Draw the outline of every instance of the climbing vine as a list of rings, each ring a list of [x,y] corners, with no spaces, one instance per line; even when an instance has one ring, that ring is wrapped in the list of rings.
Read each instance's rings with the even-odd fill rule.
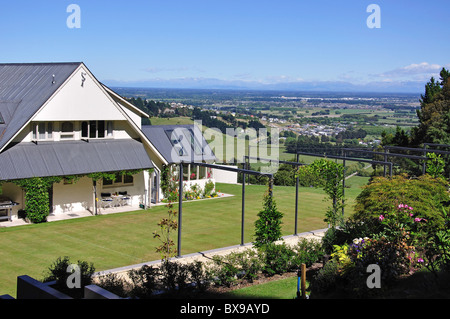
[[[27,217],[32,223],[41,223],[46,222],[50,211],[49,198],[49,190],[53,183],[57,183],[61,181],[63,177],[33,177],[35,178],[17,180],[13,182],[24,190],[25,194]]]
[[[116,178],[116,174],[127,175],[133,175],[141,172],[144,170],[141,169],[137,170],[125,170],[117,172],[101,172],[79,175],[61,176],[39,177],[30,178],[11,181],[13,183],[19,186],[25,191],[26,213],[28,220],[33,223],[42,223],[47,221],[47,218],[50,212],[50,202],[49,191],[54,183],[58,183],[64,180],[70,181],[74,183],[85,176],[95,181],[104,179],[113,180]]]

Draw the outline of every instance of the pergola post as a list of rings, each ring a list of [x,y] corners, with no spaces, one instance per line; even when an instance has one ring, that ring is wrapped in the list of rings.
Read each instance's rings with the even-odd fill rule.
[[[297,173],[296,176],[296,185],[295,204],[295,224],[294,235],[297,236],[298,232],[298,210],[299,192],[299,177]],[[296,154],[296,161],[298,164],[299,160],[299,154]],[[298,167],[297,165],[297,169],[298,171]]]
[[[243,169],[228,167],[221,166],[213,164],[192,162],[191,164],[201,167],[211,168],[214,173],[214,169],[218,169],[240,173],[252,175],[260,175],[266,176],[270,178],[269,185],[269,193],[272,197],[273,189],[273,174],[264,173]],[[182,222],[182,215],[183,177],[183,163],[180,163],[180,167],[179,171],[180,175],[179,184],[179,196],[178,219],[178,249],[177,247],[178,252],[177,257],[181,257],[181,244]],[[245,187],[245,179],[243,179],[243,200],[242,204],[243,212],[242,210],[241,233],[241,245],[243,245],[244,239],[244,223]]]
[[[94,178],[93,180],[93,188],[94,204],[94,214],[97,215],[98,215],[98,205],[97,188],[97,182]]]
[[[181,237],[182,231],[181,233],[182,227],[182,207],[183,187],[183,162],[180,162],[179,169],[179,196],[178,217],[178,235],[177,256],[181,258]]]
[[[242,204],[241,223],[241,246],[245,245],[244,244],[244,227],[245,209],[245,189],[246,175],[244,170],[243,174],[242,185]]]

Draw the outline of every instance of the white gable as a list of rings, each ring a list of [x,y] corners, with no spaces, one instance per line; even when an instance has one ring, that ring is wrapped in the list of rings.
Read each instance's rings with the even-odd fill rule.
[[[67,121],[96,120],[126,120],[126,118],[119,110],[116,104],[109,95],[105,92],[97,81],[84,66],[81,66],[56,93],[36,115],[33,121]]]

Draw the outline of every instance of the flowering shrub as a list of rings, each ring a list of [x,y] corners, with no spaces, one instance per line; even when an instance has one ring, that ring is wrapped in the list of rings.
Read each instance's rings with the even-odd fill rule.
[[[374,264],[378,265],[381,270],[381,278],[384,283],[391,282],[403,275],[411,273],[424,265],[424,261],[421,256],[422,252],[417,250],[415,244],[420,244],[422,236],[422,228],[426,224],[427,220],[414,214],[414,209],[406,204],[399,204],[391,211],[379,215],[378,222],[379,223],[378,232],[373,234],[369,237],[358,238],[354,238],[351,242],[333,246],[333,251],[331,255],[332,260],[336,267],[340,282],[343,284],[343,289],[352,294],[365,294],[369,292],[365,280],[367,278],[366,271],[368,266]]]
[[[382,228],[381,232],[377,236],[384,236],[392,242],[399,242],[406,239],[407,243],[413,245],[417,245],[423,236],[425,232],[424,228],[427,222],[427,219],[414,215],[414,208],[405,204],[399,204],[395,210],[382,214],[378,218],[381,224]]]
[[[373,219],[376,220],[380,215],[384,215],[386,211],[391,211],[393,206],[397,207],[401,203],[406,203],[414,208],[413,212],[415,217],[427,219],[426,225],[421,225],[428,232],[433,232],[445,227],[445,221],[442,212],[442,208],[447,208],[449,200],[448,184],[445,180],[433,178],[428,175],[424,175],[417,178],[409,178],[405,175],[396,175],[391,178],[375,177],[368,185],[364,186],[362,191],[356,199],[355,212],[352,216],[352,219],[366,222]]]

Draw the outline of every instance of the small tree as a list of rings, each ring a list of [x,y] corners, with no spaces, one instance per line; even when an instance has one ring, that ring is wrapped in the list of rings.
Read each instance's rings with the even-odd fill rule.
[[[342,182],[345,177],[344,166],[342,165],[326,159],[320,159],[307,166],[303,166],[299,168],[298,173],[299,177],[303,178],[307,177],[312,183],[311,186],[323,188],[329,198],[332,202],[332,206],[328,208],[324,221],[334,228],[343,222],[343,217],[340,212],[344,206],[343,202],[344,196],[344,190]]]
[[[427,164],[427,168],[426,170],[428,174],[435,178],[441,177],[442,179],[444,176],[445,166],[445,162],[441,155],[437,155],[434,153],[427,153],[427,158],[428,156],[429,160]]]
[[[258,214],[259,219],[255,223],[255,235],[256,239],[254,243],[255,247],[261,247],[274,242],[281,239],[282,235],[281,230],[282,220],[283,214],[277,209],[276,204],[271,193],[269,192],[264,195],[263,209]]]
[[[176,220],[177,212],[173,209],[173,205],[170,201],[166,206],[168,209],[168,217],[160,220],[158,224],[160,228],[160,232],[159,233],[155,231],[153,234],[153,238],[157,238],[161,242],[160,246],[156,247],[156,252],[160,253],[162,261],[167,261],[171,257],[175,256],[176,252],[175,244],[171,236],[171,232],[177,230],[178,226],[178,222]]]

